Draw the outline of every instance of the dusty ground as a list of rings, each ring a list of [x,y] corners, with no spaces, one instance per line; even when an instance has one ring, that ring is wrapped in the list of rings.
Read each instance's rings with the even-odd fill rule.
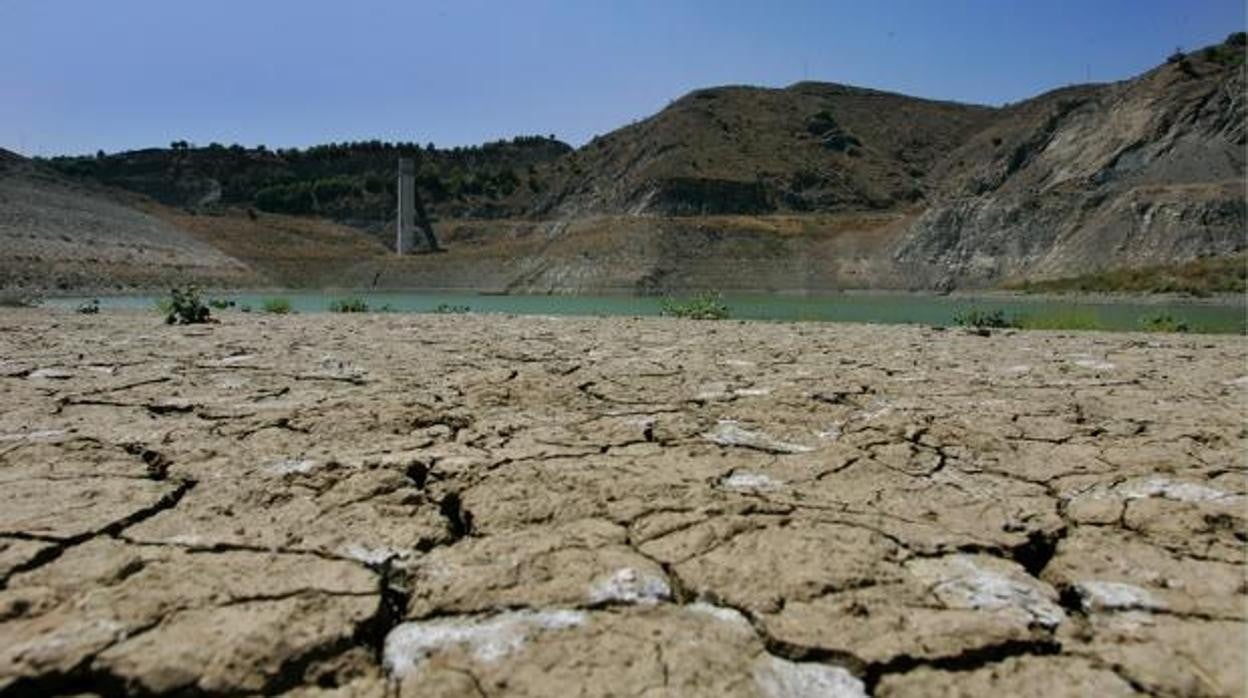
[[[1245,688],[1245,400],[1248,346],[1241,337],[1028,333],[982,336],[912,327],[457,316],[229,316],[219,325],[169,329],[153,313],[87,315],[6,310],[0,321],[0,695],[190,693],[236,695],[605,696],[1236,695]]]

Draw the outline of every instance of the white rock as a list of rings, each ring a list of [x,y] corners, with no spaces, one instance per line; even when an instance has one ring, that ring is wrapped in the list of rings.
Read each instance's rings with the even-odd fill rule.
[[[340,550],[342,555],[372,566],[380,565],[391,559],[399,556],[398,551],[390,548],[383,547],[371,548],[358,544],[354,544]]]
[[[906,565],[911,572],[930,585],[934,594],[949,607],[988,610],[1014,609],[1023,613],[1033,621],[1045,627],[1053,627],[1065,620],[1065,613],[1056,602],[1057,594],[1052,587],[1032,577],[1014,563],[1000,561],[999,569],[991,569],[986,565],[978,564],[974,557],[965,555],[952,555],[939,558],[913,560]]]
[[[592,584],[588,596],[591,603],[617,602],[649,605],[671,598],[671,589],[666,579],[656,575],[643,573],[633,568],[621,568],[610,576]]]
[[[779,454],[790,454],[810,452],[812,448],[804,445],[785,442],[765,434],[744,429],[734,420],[720,420],[715,429],[702,435],[708,440],[723,446],[739,446]]]
[[[772,390],[769,388],[741,388],[734,391],[735,396],[743,397],[764,396],[771,394]]]
[[[698,601],[683,607],[687,610],[696,613],[710,616],[723,623],[731,625],[740,630],[747,631],[752,634],[754,630],[748,619],[740,612],[734,609],[716,605],[702,601]]]
[[[1115,364],[1109,362],[1088,358],[1083,359],[1077,359],[1072,362],[1077,366],[1092,370],[1111,370],[1116,368]]]
[[[720,484],[725,489],[742,491],[749,490],[771,491],[783,487],[783,483],[763,474],[743,472],[733,472],[730,476],[724,479]]]
[[[291,458],[276,462],[269,467],[269,471],[278,475],[297,474],[306,474],[312,471],[318,467],[318,463],[310,459],[303,459]]]
[[[1226,492],[1195,483],[1176,481],[1158,477],[1139,480],[1119,486],[1115,491],[1123,499],[1130,500],[1154,497],[1160,497],[1177,501],[1192,502],[1209,501],[1234,496]]]
[[[401,677],[419,669],[424,660],[438,651],[456,647],[466,647],[478,662],[494,662],[522,647],[528,637],[545,630],[556,630],[579,626],[586,622],[587,616],[583,612],[570,610],[534,611],[511,611],[490,617],[450,618],[400,624],[391,630],[384,643],[383,662],[386,671],[394,676]]]
[[[811,662],[793,662],[765,654],[755,661],[752,673],[755,683],[761,694],[767,698],[867,698],[865,684],[844,668]]]
[[[27,377],[31,379],[56,380],[63,380],[71,378],[75,375],[71,372],[66,370],[53,368],[42,368],[32,371]]]
[[[230,356],[221,359],[218,363],[221,365],[232,365],[246,362],[255,358],[255,355],[249,354],[240,354],[236,355]]]
[[[1128,583],[1094,580],[1085,580],[1075,584],[1075,589],[1080,598],[1082,607],[1086,610],[1135,610],[1139,609],[1156,610],[1164,610],[1167,606],[1145,589]]]

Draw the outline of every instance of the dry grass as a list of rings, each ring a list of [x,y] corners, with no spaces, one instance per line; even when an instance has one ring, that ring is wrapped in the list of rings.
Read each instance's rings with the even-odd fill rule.
[[[1248,257],[1242,254],[1229,257],[1201,259],[1183,264],[1108,270],[1099,273],[1055,280],[1014,282],[1005,287],[1030,293],[1053,293],[1072,292],[1095,293],[1181,293],[1203,297],[1215,293],[1244,293],[1248,276]]]

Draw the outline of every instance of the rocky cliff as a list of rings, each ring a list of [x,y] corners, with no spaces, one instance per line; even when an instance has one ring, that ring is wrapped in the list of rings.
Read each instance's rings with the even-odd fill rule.
[[[1059,90],[1000,111],[991,124],[949,154],[932,173],[942,184],[937,198],[894,246],[893,257],[915,286],[983,286],[1014,278],[1049,278],[1087,273],[1103,268],[1145,266],[1241,252],[1245,246],[1245,74],[1242,60],[1227,59],[1230,48],[1197,53],[1160,67],[1136,79],[1110,85]]]

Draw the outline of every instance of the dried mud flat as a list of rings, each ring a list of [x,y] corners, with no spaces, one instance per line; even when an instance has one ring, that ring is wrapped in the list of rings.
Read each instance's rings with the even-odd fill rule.
[[[986,337],[914,327],[455,316],[231,316],[214,326],[164,327],[152,313],[98,315],[9,310],[0,319],[0,695],[203,695],[620,696],[1237,695],[1245,688],[1245,342],[1244,338],[1029,332]]]

